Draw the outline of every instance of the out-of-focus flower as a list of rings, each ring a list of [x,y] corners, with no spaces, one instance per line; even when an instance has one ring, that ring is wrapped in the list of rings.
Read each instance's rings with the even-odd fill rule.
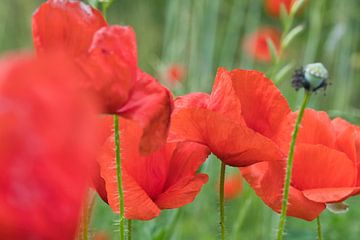
[[[255,32],[246,37],[244,41],[244,51],[246,51],[248,55],[252,56],[255,59],[262,62],[269,62],[271,59],[271,54],[270,50],[268,46],[267,39],[271,40],[274,44],[275,50],[279,51],[280,47],[280,38],[281,34],[280,33],[276,28],[272,27],[262,27]]]
[[[93,170],[97,149],[97,124],[96,117],[98,113],[95,102],[90,97],[80,93],[74,88],[71,82],[82,76],[66,59],[55,57],[40,60],[22,56],[5,59],[0,61],[0,196],[0,233],[1,239],[74,239],[79,221],[81,206],[86,196]]]
[[[299,133],[295,150],[293,170],[290,189],[289,202],[287,215],[296,217],[311,221],[319,215],[325,208],[329,204],[340,203],[351,196],[359,194],[360,190],[359,170],[360,166],[360,128],[349,123],[342,119],[338,118],[331,121],[326,112],[319,112],[310,109],[305,111],[304,116]],[[275,211],[280,212],[286,161],[259,163],[241,170],[242,174],[263,201]],[[283,141],[278,141],[284,151],[288,151],[292,131],[297,113],[290,113],[286,120],[282,123],[281,130]]]
[[[243,179],[241,175],[238,173],[237,173],[225,177],[224,188],[224,197],[226,200],[230,200],[236,198],[241,192],[243,188],[243,184],[242,183]],[[219,188],[219,183],[217,186],[217,191]]]
[[[172,97],[170,92],[149,75],[141,71],[137,64],[137,49],[135,33],[131,27],[117,26],[109,26],[98,11],[79,1],[57,0],[49,0],[38,9],[33,18],[33,35],[35,47],[40,56],[55,51],[61,51],[70,55],[86,77],[83,81],[75,81],[82,89],[86,89],[94,94],[102,104],[104,113],[117,114],[137,121],[143,129],[143,135],[140,147],[142,152],[146,154],[155,150],[165,142],[167,134],[172,106]]]
[[[280,9],[281,5],[285,5],[284,6],[288,13],[289,13],[294,2],[294,0],[267,0],[265,1],[266,9],[267,13],[272,16],[277,17],[281,16],[280,15]]]
[[[274,84],[261,73],[256,71],[244,70],[237,69],[229,72],[223,68],[219,68],[213,88],[210,95],[203,93],[194,93],[177,98],[175,102],[175,109],[172,118],[172,123],[170,133],[170,141],[192,141],[207,145],[214,154],[227,165],[240,167],[250,165],[257,162],[275,160],[280,160],[285,156],[277,145],[274,138],[282,121],[290,111],[287,101],[281,94]]]
[[[187,142],[181,143],[169,143],[165,145],[159,150],[148,156],[141,156],[138,150],[141,134],[141,130],[135,122],[121,118],[120,120],[121,134],[121,142],[122,150],[121,155],[125,210],[125,217],[129,219],[149,220],[159,215],[162,208],[165,209],[177,208],[192,202],[196,196],[208,179],[207,174],[199,174],[195,172],[206,159],[209,154],[208,148],[200,144]],[[98,187],[106,187],[108,203],[115,212],[119,212],[119,203],[114,144],[114,137],[111,133],[104,145],[98,160],[100,167],[101,175],[105,182],[105,186],[98,185]]]
[[[172,85],[175,85],[182,82],[184,79],[186,72],[185,68],[183,65],[173,63],[175,64],[170,64],[165,67],[164,68],[162,71],[161,76],[162,74],[162,79],[164,79],[164,81]]]

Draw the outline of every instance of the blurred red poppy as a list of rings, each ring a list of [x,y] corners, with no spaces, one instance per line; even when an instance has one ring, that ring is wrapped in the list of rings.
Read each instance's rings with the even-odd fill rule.
[[[135,33],[131,27],[117,26],[109,26],[98,11],[79,1],[55,0],[49,0],[38,9],[33,18],[33,35],[35,47],[40,56],[53,51],[62,51],[71,56],[87,78],[82,81],[75,81],[77,84],[95,94],[103,105],[105,113],[117,114],[137,121],[143,127],[143,136],[141,146],[142,153],[149,153],[155,150],[165,142],[172,108],[172,97],[170,92],[149,75],[141,71],[137,64],[137,50]]]
[[[210,152],[205,146],[195,143],[169,143],[165,145],[159,150],[148,156],[141,156],[137,147],[140,141],[141,132],[139,127],[135,122],[121,118],[120,120],[122,153],[121,151],[125,212],[125,217],[129,219],[148,220],[154,218],[160,214],[161,209],[166,209],[177,208],[192,202],[196,196],[208,179],[207,174],[197,174],[196,172],[201,165],[206,159]],[[101,192],[106,192],[108,203],[115,212],[119,212],[119,201],[115,162],[114,137],[112,133],[104,144],[98,160],[100,167],[101,176],[104,180],[104,185],[99,184],[97,190]],[[103,124],[108,124],[105,118]]]
[[[173,85],[183,81],[186,73],[185,68],[183,65],[179,64],[169,64],[165,69],[163,76],[163,77],[167,83],[168,82]]]
[[[280,123],[290,111],[287,102],[275,85],[260,72],[249,70],[241,70],[237,69],[229,72],[223,68],[219,68],[212,91],[210,95],[203,93],[193,93],[176,99],[170,134],[170,141],[192,141],[207,145],[216,156],[225,163],[232,166],[247,166],[260,161],[281,160],[284,156],[279,148],[273,140],[276,135]]]
[[[49,58],[40,60],[22,56],[14,57],[0,61],[0,196],[0,239],[74,239],[79,221],[80,210],[90,183],[97,147],[97,130],[96,117],[98,113],[92,99],[75,91],[70,82],[81,76],[72,65],[60,58]]]
[[[288,215],[311,221],[318,216],[323,210],[327,203],[333,203],[340,202],[351,196],[360,193],[359,169],[360,153],[360,129],[339,118],[332,121],[325,112],[318,112],[310,109],[305,112],[304,117],[297,141],[294,158],[293,173],[291,182]],[[261,163],[242,169],[242,174],[266,204],[270,206],[274,211],[280,212],[281,207],[282,189],[285,171],[285,161]],[[291,113],[286,120],[282,123],[281,132],[285,140],[281,143],[283,151],[288,150],[291,134],[297,113]]]
[[[269,62],[271,59],[271,54],[267,41],[268,39],[272,41],[276,50],[279,51],[280,47],[280,42],[281,34],[276,28],[272,27],[262,27],[255,32],[246,37],[244,41],[244,49],[247,53],[247,54],[251,56],[255,59],[262,62]]]
[[[224,197],[226,200],[230,200],[236,198],[241,192],[243,188],[243,184],[242,183],[243,179],[241,175],[238,173],[237,173],[225,177],[224,188]],[[219,185],[218,183],[217,190],[219,189]]]
[[[279,17],[280,15],[280,9],[282,4],[283,4],[288,13],[289,13],[294,2],[294,0],[266,0],[266,4],[265,2],[267,13],[270,15],[275,17]]]

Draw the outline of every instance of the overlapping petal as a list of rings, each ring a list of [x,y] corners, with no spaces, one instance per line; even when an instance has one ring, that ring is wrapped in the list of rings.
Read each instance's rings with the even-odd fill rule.
[[[71,55],[78,56],[82,54],[86,54],[93,40],[93,36],[97,30],[104,26],[108,26],[101,13],[80,1],[58,0],[50,0],[40,6],[33,16],[33,37],[36,50],[41,54],[51,51],[65,51]]]
[[[137,50],[135,33],[131,27],[115,26],[108,26],[104,19],[98,11],[79,1],[57,0],[49,0],[40,7],[33,17],[33,32],[35,47],[42,56],[50,52],[57,51],[64,52],[71,56],[73,61],[82,71],[84,78],[74,81],[75,85],[79,86],[79,90],[89,91],[97,97],[103,108],[103,112],[109,114],[117,114],[137,121],[143,129],[143,138],[140,147],[143,154],[148,154],[159,148],[165,141],[167,135],[172,108],[172,97],[168,90],[161,85],[153,78],[140,70],[137,63]]]
[[[169,143],[165,145],[159,150],[148,156],[142,156],[138,149],[140,142],[142,132],[140,127],[134,122],[129,120],[121,119],[120,123],[121,129],[122,163],[125,209],[125,217],[132,219],[149,220],[160,214],[160,209],[171,208],[176,208],[192,202],[195,197],[207,180],[206,174],[197,174],[196,172],[200,166],[206,159],[209,154],[207,147],[194,143]],[[113,136],[111,136],[104,145],[98,160],[101,168],[101,175],[105,181],[106,188],[109,204],[117,213],[119,208],[119,201],[116,175],[114,145]]]
[[[265,78],[263,74],[255,71],[239,70],[227,71],[221,67],[218,71],[211,95],[202,94],[198,93],[186,95],[176,99],[170,134],[171,141],[194,141],[208,146],[212,152],[228,165],[243,167],[261,161],[280,160],[285,156],[272,138],[275,134],[281,122],[287,115],[290,110],[286,101],[279,91],[270,80]]]

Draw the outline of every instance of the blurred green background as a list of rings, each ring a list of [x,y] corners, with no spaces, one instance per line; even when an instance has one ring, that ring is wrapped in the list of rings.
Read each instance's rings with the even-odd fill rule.
[[[244,37],[263,26],[274,26],[281,31],[283,26],[278,18],[268,16],[264,8],[264,0],[115,0],[107,12],[108,21],[112,24],[132,25],[137,33],[140,66],[173,89],[175,96],[195,91],[210,91],[217,67],[256,69],[266,73],[273,67],[273,63],[260,63],[245,53],[243,46]],[[327,111],[332,117],[341,116],[356,124],[360,124],[360,2],[356,0],[309,0],[295,17],[293,27],[301,25],[305,28],[285,50],[278,70],[290,63],[288,72],[283,75],[280,88],[294,110],[298,107],[302,94],[294,91],[290,85],[292,71],[305,64],[313,62],[323,62],[329,70],[331,85],[327,90],[325,95],[321,91],[311,99],[311,107]],[[211,156],[202,170],[210,175],[210,180],[194,202],[178,210],[164,210],[159,218],[146,222],[135,221],[134,226],[134,239],[217,239],[219,234],[218,229],[218,208],[216,186],[220,162]],[[242,194],[235,199],[226,202],[226,226],[228,239],[274,239],[278,216],[265,206],[249,187],[245,184]],[[31,15],[43,1],[37,0],[2,0],[0,7],[0,51],[2,55],[14,51],[32,51],[31,22]],[[335,215],[325,210],[321,216],[324,235],[324,239],[360,239],[360,197],[354,197],[347,201],[351,208],[346,214]],[[96,232],[106,232],[110,238],[116,239],[116,217],[108,206],[97,199],[95,203],[91,231]],[[286,230],[288,239],[316,239],[316,223],[290,218]],[[176,85],[168,84],[163,74],[173,63],[182,66],[185,74],[183,81]],[[228,167],[228,172],[237,171]]]

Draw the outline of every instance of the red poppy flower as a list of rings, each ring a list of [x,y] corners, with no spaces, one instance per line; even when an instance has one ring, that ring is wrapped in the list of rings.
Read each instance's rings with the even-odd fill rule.
[[[280,16],[280,9],[281,5],[284,5],[288,13],[289,13],[294,2],[294,0],[266,0],[266,4],[265,2],[267,13],[270,15],[276,17]]]
[[[238,172],[237,174],[233,174],[225,177],[224,186],[224,197],[226,200],[230,200],[233,199],[238,196],[241,192],[243,188],[243,184],[242,183],[243,179],[241,175]],[[219,184],[217,187],[217,191],[219,188]]]
[[[172,108],[172,97],[170,92],[149,75],[142,72],[137,65],[137,50],[135,34],[131,27],[115,26],[109,26],[98,11],[79,1],[57,0],[49,0],[38,9],[33,18],[33,33],[35,48],[40,55],[55,51],[61,51],[70,55],[81,69],[86,77],[84,81],[75,81],[77,84],[95,94],[103,105],[105,113],[116,114],[138,121],[143,128],[143,137],[141,147],[142,153],[152,152],[165,142]]]
[[[0,196],[0,235],[2,239],[74,239],[78,224],[81,206],[87,191],[92,173],[96,150],[96,118],[97,112],[91,99],[75,91],[69,83],[82,76],[68,63],[56,58],[39,60],[22,57],[16,57],[0,61]]]
[[[247,53],[247,54],[251,56],[255,59],[259,61],[265,62],[269,62],[271,59],[271,54],[267,41],[268,39],[272,41],[274,45],[276,50],[279,51],[280,47],[280,41],[281,35],[279,31],[275,28],[271,27],[262,27],[255,32],[245,38],[244,43],[244,49]]]
[[[247,166],[260,161],[279,160],[284,157],[281,151],[273,139],[283,118],[290,112],[287,102],[275,85],[260,72],[248,70],[234,70],[229,72],[221,67],[218,71],[211,95],[203,93],[193,93],[176,99],[175,106],[170,133],[170,139],[176,141],[192,141],[207,145],[214,154],[225,163],[232,166]]]
[[[325,112],[317,112],[313,110],[306,110],[299,133],[295,150],[292,180],[291,181],[288,215],[304,219],[309,221],[317,217],[323,210],[327,203],[333,203],[340,202],[351,196],[360,193],[359,171],[360,151],[360,129],[339,118],[331,121]],[[270,206],[274,211],[280,212],[281,206],[282,190],[285,171],[285,161],[280,161],[276,162],[260,163],[242,169],[242,174],[266,204]],[[296,113],[291,113],[288,117],[282,124],[282,133],[285,137],[282,146],[284,152],[288,149],[293,125],[295,121]]]
[[[178,208],[193,201],[203,185],[207,182],[208,178],[206,174],[197,174],[196,172],[200,166],[206,159],[209,154],[208,150],[205,146],[195,143],[169,143],[165,145],[159,150],[148,156],[140,156],[137,145],[140,143],[141,132],[136,122],[120,118],[121,136],[121,143],[122,149],[121,153],[125,210],[125,217],[129,219],[149,220],[159,215],[162,209]],[[104,145],[98,161],[101,169],[101,175],[105,181],[108,203],[115,212],[119,212],[119,203],[117,181],[115,163],[114,138],[113,133],[107,140]]]

